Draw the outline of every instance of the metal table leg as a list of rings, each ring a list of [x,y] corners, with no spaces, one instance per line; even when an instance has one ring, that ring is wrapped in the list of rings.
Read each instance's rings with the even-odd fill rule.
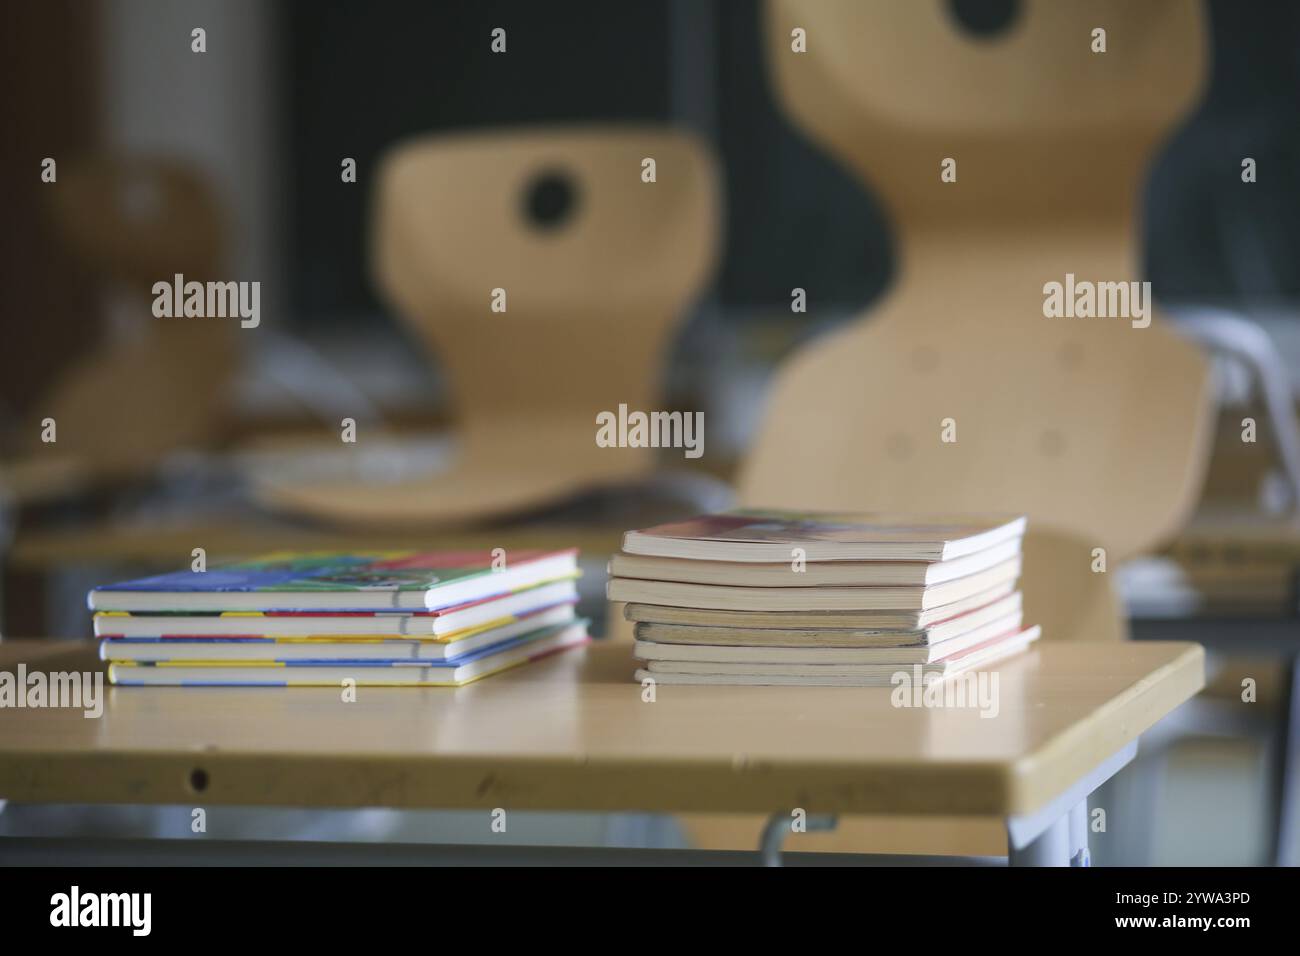
[[[791,831],[794,816],[788,812],[778,812],[771,816],[765,826],[760,839],[759,851],[763,866],[777,867],[782,865],[781,850],[786,834]],[[826,831],[834,830],[838,820],[834,815],[809,815],[806,819],[807,832]]]
[[[1090,867],[1091,863],[1088,841],[1088,808],[1086,799],[1076,804],[1071,810],[1069,816],[1069,833],[1070,837],[1069,860],[1071,866],[1080,867]]]
[[[1031,814],[1011,817],[1007,820],[1009,866],[1090,866],[1088,843],[1087,796],[1136,757],[1137,745],[1135,740],[1101,763],[1048,805]]]
[[[1064,867],[1070,865],[1070,816],[1066,814],[1058,818],[1036,837],[1018,848],[1013,840],[1008,840],[1008,860],[1010,866],[1043,866]]]

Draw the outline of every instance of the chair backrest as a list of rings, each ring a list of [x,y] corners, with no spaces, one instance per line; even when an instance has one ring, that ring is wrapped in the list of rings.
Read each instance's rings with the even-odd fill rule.
[[[1210,398],[1207,364],[1198,351],[1140,308],[1135,213],[1143,176],[1155,146],[1194,101],[1203,81],[1206,54],[1199,7],[1181,0],[1144,3],[1025,2],[1004,35],[969,35],[952,12],[960,4],[863,0],[774,0],[767,9],[769,60],[779,100],[795,122],[871,185],[889,210],[898,243],[896,285],[869,317],[811,343],[779,369],[758,438],[742,473],[740,497],[746,505],[865,510],[1025,511],[1035,527],[1078,538],[1084,556],[1102,546],[1110,565],[1152,546],[1182,523],[1195,501],[1208,453]],[[1125,283],[1101,289],[1123,313],[1122,293],[1131,293],[1126,317],[1048,317],[1050,283]],[[1105,29],[1106,53],[1092,53],[1095,28]],[[804,29],[807,53],[793,52],[791,34]],[[945,159],[955,160],[955,181],[944,181]]]
[[[1154,148],[1200,98],[1207,74],[1208,53],[1201,4],[1178,0],[1066,2],[1043,0],[983,4],[1005,7],[1012,16],[1002,30],[981,34],[963,26],[960,10],[975,4],[938,0],[769,0],[765,11],[768,61],[777,96],[789,117],[813,139],[877,188],[879,197],[907,228],[932,217],[937,227],[950,230],[960,219],[979,229],[1023,219],[1042,225],[1074,218],[1096,220],[1106,212],[1127,218]],[[940,187],[940,160],[958,160],[958,182]],[[806,31],[806,53],[793,52],[791,31]],[[1105,52],[1094,52],[1096,30],[1104,30]]]
[[[214,188],[201,172],[184,160],[150,156],[95,157],[62,165],[57,188],[50,191],[51,212],[60,237],[80,259],[110,282],[121,284],[140,295],[149,295],[155,281],[170,281],[176,272],[198,281],[231,279],[221,274],[227,238],[226,221]]]
[[[50,189],[51,224],[61,239],[88,268],[117,290],[143,320],[142,335],[108,348],[99,347],[65,368],[41,403],[42,411],[57,421],[59,450],[79,456],[93,473],[107,477],[145,472],[167,453],[181,447],[207,447],[219,438],[223,423],[226,390],[238,360],[238,320],[151,316],[152,284],[182,274],[186,281],[230,280],[236,277],[221,274],[227,237],[223,211],[214,189],[199,171],[183,161],[153,156],[92,157],[61,165],[57,186]]]
[[[512,461],[525,475],[530,467],[568,469],[576,482],[626,476],[650,468],[653,456],[643,450],[596,447],[597,413],[655,409],[672,336],[715,267],[720,219],[717,175],[712,156],[697,139],[662,128],[617,128],[429,136],[396,147],[383,162],[375,209],[372,259],[378,287],[447,373],[466,455],[477,461]],[[643,171],[653,159],[653,182]]]

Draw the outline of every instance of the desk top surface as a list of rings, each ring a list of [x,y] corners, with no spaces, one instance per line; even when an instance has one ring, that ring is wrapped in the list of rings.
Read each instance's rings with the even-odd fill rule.
[[[653,702],[644,702],[627,642],[616,641],[568,652],[461,688],[357,688],[355,702],[345,703],[339,690],[308,688],[106,688],[103,717],[88,719],[75,709],[0,709],[0,797],[21,801],[539,809],[768,812],[800,806],[810,812],[1004,815],[1036,811],[1199,690],[1204,682],[1203,651],[1190,643],[1043,643],[997,669],[998,714],[985,719],[977,709],[897,707],[891,703],[892,688],[693,687],[659,685]],[[95,647],[88,642],[8,641],[0,644],[0,669],[50,672],[98,669]]]

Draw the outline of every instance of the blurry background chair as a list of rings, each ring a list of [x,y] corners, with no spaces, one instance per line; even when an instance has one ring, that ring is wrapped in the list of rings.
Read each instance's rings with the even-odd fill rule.
[[[46,222],[69,262],[95,277],[109,296],[121,302],[136,321],[103,343],[66,342],[67,353],[77,355],[45,389],[19,432],[18,455],[0,465],[0,564],[19,512],[26,505],[56,500],[149,475],[167,454],[181,448],[208,448],[219,438],[227,408],[227,391],[237,359],[235,332],[228,322],[196,318],[154,319],[151,314],[152,284],[182,273],[189,282],[220,278],[226,234],[219,202],[210,184],[189,163],[151,155],[67,159],[58,168],[58,181],[44,193]],[[53,419],[55,442],[43,442],[45,419]]]
[[[16,500],[38,498],[74,484],[133,477],[148,473],[165,453],[180,447],[201,447],[212,443],[220,431],[225,394],[236,360],[235,338],[229,324],[198,319],[155,320],[151,317],[152,285],[180,273],[190,280],[218,279],[223,260],[224,226],[218,200],[205,179],[186,163],[153,156],[124,156],[67,160],[58,170],[58,184],[47,192],[47,215],[55,234],[80,268],[95,275],[107,291],[128,303],[132,313],[147,317],[108,346],[91,350],[65,368],[36,404],[42,418],[55,419],[57,439],[54,447],[43,446],[39,427],[27,427],[23,433],[27,456],[7,464],[3,475]]]
[[[713,271],[718,247],[719,195],[714,161],[705,147],[685,134],[651,127],[434,136],[395,147],[383,163],[373,214],[372,267],[380,290],[446,372],[457,426],[458,453],[450,469],[389,484],[336,483],[267,485],[262,496],[275,507],[335,521],[384,525],[413,522],[461,524],[536,510],[586,490],[642,479],[654,468],[654,449],[602,448],[595,443],[598,413],[658,409],[665,359],[673,334]],[[642,181],[643,159],[655,161],[655,182]]]
[[[132,311],[146,319],[138,330],[128,330],[121,343],[97,351],[66,369],[47,394],[42,410],[57,421],[59,448],[90,464],[96,474],[119,477],[146,474],[164,454],[177,448],[210,446],[220,434],[228,385],[236,365],[236,322],[198,318],[154,319],[151,314],[152,285],[181,273],[187,282],[224,279],[224,222],[216,195],[201,175],[184,162],[145,156],[97,159],[63,164],[57,188],[49,190],[51,214],[60,235],[84,265],[98,274],[109,289],[129,300]],[[32,430],[33,445],[40,436]]]
[[[878,310],[797,352],[776,375],[764,423],[738,483],[743,505],[834,510],[1028,513],[1030,520],[1023,581],[1027,623],[1041,623],[1045,640],[1118,638],[1126,629],[1108,574],[1094,573],[1095,548],[1105,549],[1106,571],[1159,543],[1179,527],[1194,505],[1207,458],[1211,400],[1207,363],[1197,349],[1157,319],[1138,329],[1126,318],[1046,318],[1043,284],[1067,278],[1124,283],[1137,278],[1135,203],[1154,148],[1195,102],[1207,70],[1201,11],[1190,3],[1006,4],[1003,22],[963,20],[972,4],[773,0],[767,7],[768,55],[779,99],[797,125],[865,180],[889,211],[900,258],[896,283]],[[942,844],[913,850],[996,853],[1001,830],[969,833],[964,821],[925,821],[915,835]],[[861,822],[805,841],[898,852],[896,823]],[[1091,31],[1102,25],[1110,35],[1107,53],[1091,52]],[[941,163],[955,159],[956,182],[941,182]],[[791,50],[795,29],[806,30],[807,53]],[[751,820],[741,845],[755,846],[758,820]],[[714,846],[704,824],[692,827],[697,842]],[[945,419],[955,425],[955,442],[940,440]]]
[[[1063,544],[1050,550],[1068,562],[1052,569],[1049,602],[1032,585],[1041,562],[1026,560],[1027,615],[1052,639],[1065,638],[1077,616],[1058,621],[1052,611],[1061,591],[1091,587],[1091,549],[1105,547],[1108,568],[1158,543],[1183,523],[1199,490],[1207,446],[1210,400],[1207,364],[1199,351],[1156,318],[1148,328],[1133,328],[1128,320],[1045,318],[1043,285],[1073,274],[1083,281],[1136,280],[1134,205],[1147,163],[1158,142],[1193,104],[1206,72],[1200,9],[1185,3],[1070,5],[1028,2],[997,36],[974,36],[941,4],[813,3],[779,0],[769,6],[769,54],[780,100],[797,124],[863,177],[888,206],[900,253],[899,280],[877,312],[798,353],[778,374],[764,425],[741,477],[741,497],[747,504],[862,509],[1026,512],[1034,529],[1078,538],[1078,552]],[[1114,39],[1105,55],[1090,52],[1090,30],[1103,22]],[[809,54],[791,53],[789,37],[796,25],[809,30]],[[940,182],[940,163],[955,158],[957,182]],[[941,442],[942,421],[955,422],[956,442]],[[1068,120],[1061,114],[1062,97],[1074,107]]]

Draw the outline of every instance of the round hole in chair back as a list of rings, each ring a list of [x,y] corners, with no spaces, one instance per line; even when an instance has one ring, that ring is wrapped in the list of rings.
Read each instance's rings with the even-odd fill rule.
[[[981,39],[993,39],[1008,31],[1020,12],[1020,0],[948,0],[949,12],[966,33]]]
[[[529,181],[524,190],[523,209],[526,220],[534,227],[543,230],[550,230],[564,225],[573,215],[577,207],[578,193],[576,182],[570,174],[562,170],[548,169],[540,172]]]

